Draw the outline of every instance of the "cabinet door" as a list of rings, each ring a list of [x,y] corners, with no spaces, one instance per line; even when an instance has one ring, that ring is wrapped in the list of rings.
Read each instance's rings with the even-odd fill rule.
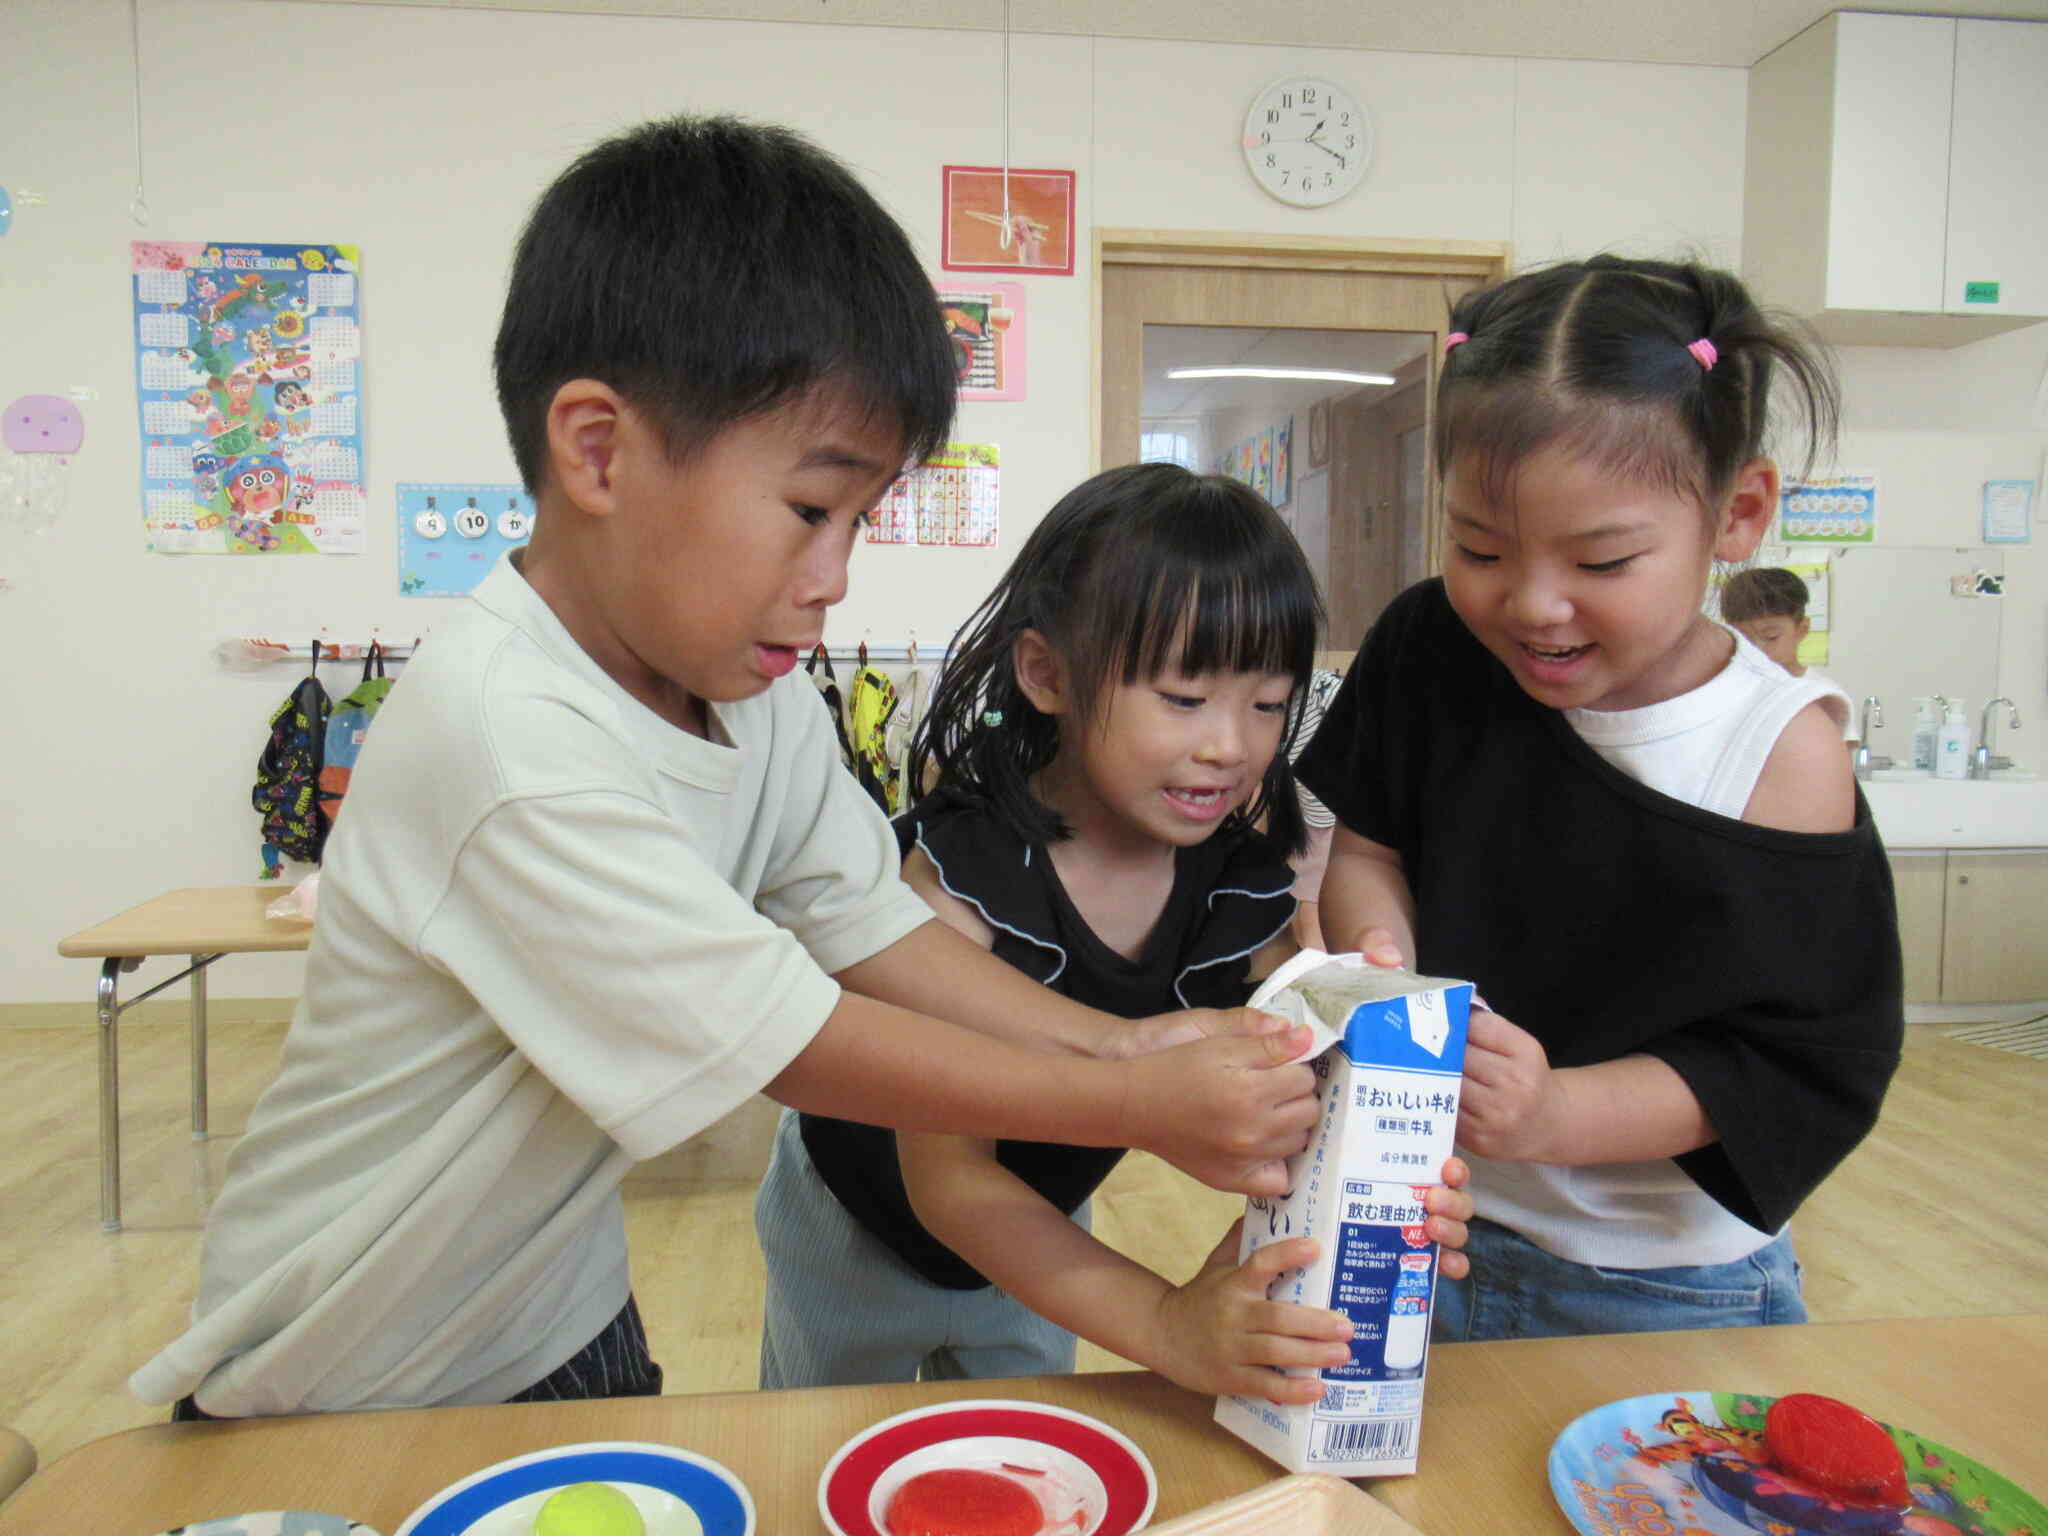
[[[2048,315],[2048,157],[2048,23],[1964,20],[1957,23],[1950,164],[1944,308],[1949,313]]]
[[[2048,849],[1952,851],[1948,854],[1941,997],[1944,1002],[2017,1002],[2048,998]]]
[[[1947,885],[1945,852],[1938,850],[1926,852],[1892,851],[1889,855],[1895,891],[1904,975],[1904,999],[1908,1002],[1938,1002],[1942,997],[1944,911]]]
[[[1832,110],[1834,150],[1828,184],[1826,307],[1849,310],[1939,312],[1942,295],[1945,211],[1950,173],[1951,76],[1956,22],[1952,18],[1852,13],[1834,16],[1837,28]]]

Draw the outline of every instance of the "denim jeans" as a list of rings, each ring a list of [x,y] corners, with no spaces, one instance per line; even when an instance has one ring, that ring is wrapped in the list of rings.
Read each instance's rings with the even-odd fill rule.
[[[1464,1281],[1437,1281],[1431,1337],[1437,1343],[1503,1339],[1799,1323],[1808,1320],[1789,1230],[1745,1258],[1718,1265],[1627,1270],[1596,1267],[1558,1258],[1496,1223],[1474,1219],[1466,1249],[1473,1273]]]

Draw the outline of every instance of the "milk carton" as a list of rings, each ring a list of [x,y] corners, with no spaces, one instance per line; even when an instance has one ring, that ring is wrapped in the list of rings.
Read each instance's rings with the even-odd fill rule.
[[[1312,1372],[1325,1385],[1321,1401],[1309,1406],[1283,1406],[1241,1395],[1218,1397],[1215,1419],[1292,1472],[1323,1472],[1347,1477],[1407,1474],[1415,1471],[1437,1250],[1423,1235],[1423,1197],[1452,1151],[1472,986],[1368,965],[1361,956],[1305,951],[1279,969],[1253,997],[1252,1005],[1309,1025],[1318,1039],[1314,1065],[1322,1114],[1308,1148],[1289,1163],[1290,1193],[1278,1199],[1250,1198],[1239,1262],[1265,1243],[1300,1236],[1314,1237],[1322,1250],[1314,1266],[1280,1275],[1268,1292],[1272,1299],[1343,1311],[1355,1324],[1351,1364]]]

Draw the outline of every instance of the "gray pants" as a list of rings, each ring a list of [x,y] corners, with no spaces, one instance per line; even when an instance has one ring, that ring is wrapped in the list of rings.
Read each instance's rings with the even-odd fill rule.
[[[1037,1316],[996,1286],[964,1292],[936,1286],[916,1273],[847,1213],[812,1166],[794,1111],[782,1112],[773,1158],[757,1198],[755,1217],[768,1275],[759,1385],[769,1389],[1066,1373],[1074,1369],[1076,1344],[1073,1334]],[[1087,1228],[1091,1211],[1085,1203],[1073,1218]]]

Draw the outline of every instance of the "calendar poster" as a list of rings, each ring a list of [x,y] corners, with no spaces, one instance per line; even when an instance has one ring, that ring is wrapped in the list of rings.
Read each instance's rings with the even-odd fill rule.
[[[513,484],[400,482],[397,487],[400,593],[406,596],[439,597],[468,595],[507,551],[529,542],[535,521],[534,507],[523,487]]]
[[[950,443],[915,470],[901,477],[875,510],[866,535],[869,543],[906,545],[984,547],[995,545],[999,528],[999,448],[993,443]]]
[[[359,554],[367,547],[361,391],[360,255],[355,246],[138,241],[131,248],[146,547],[167,554]]]

